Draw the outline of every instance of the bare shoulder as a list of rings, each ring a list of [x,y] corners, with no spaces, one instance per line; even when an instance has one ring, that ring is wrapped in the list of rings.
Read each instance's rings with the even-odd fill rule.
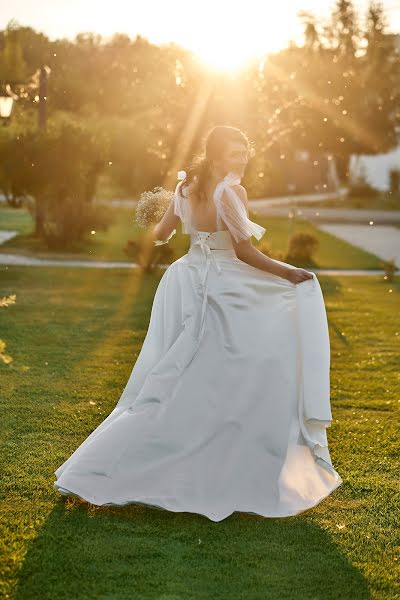
[[[247,195],[246,188],[240,184],[233,184],[231,187],[238,193],[242,195],[243,197],[247,197]]]

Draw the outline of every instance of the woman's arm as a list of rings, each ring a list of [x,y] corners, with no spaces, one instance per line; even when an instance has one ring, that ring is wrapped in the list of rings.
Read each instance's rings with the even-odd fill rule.
[[[233,244],[237,257],[251,266],[255,267],[286,279],[293,283],[297,283],[313,277],[312,273],[300,268],[292,268],[284,266],[280,262],[270,258],[253,246],[251,238],[243,240],[237,241],[232,237]],[[240,197],[246,209],[247,215],[249,215],[247,193],[245,188],[240,185],[235,185],[234,188]]]
[[[235,251],[238,258],[249,265],[270,273],[277,275],[286,279],[290,279],[289,278],[293,269],[286,267],[278,262],[268,257],[256,248],[254,247],[250,238],[249,239],[238,242],[233,241]]]
[[[168,239],[171,234],[178,224],[179,218],[174,212],[174,199],[173,197],[168,207],[168,208],[162,218],[151,231],[150,236],[154,240],[164,240]]]

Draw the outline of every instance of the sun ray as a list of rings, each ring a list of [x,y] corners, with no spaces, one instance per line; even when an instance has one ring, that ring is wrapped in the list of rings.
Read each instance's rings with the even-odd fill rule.
[[[170,171],[166,175],[162,184],[167,190],[175,186],[177,173],[182,167],[186,161],[192,147],[193,142],[198,134],[202,119],[213,92],[214,86],[214,79],[211,77],[205,85],[200,86],[197,96],[193,102],[193,106],[191,111],[175,145],[176,153],[172,158]]]
[[[351,136],[359,140],[368,146],[372,148],[376,145],[377,141],[372,133],[370,133],[363,123],[363,127],[359,126],[355,118],[351,118],[339,115],[335,108],[324,102],[324,98],[317,95],[310,85],[300,81],[293,80],[292,85],[298,94],[304,96],[308,100],[315,110],[325,117],[335,119],[339,119],[340,125]],[[269,66],[270,72],[280,81],[287,83],[288,75],[282,68],[270,61]],[[322,120],[320,125],[323,125]]]

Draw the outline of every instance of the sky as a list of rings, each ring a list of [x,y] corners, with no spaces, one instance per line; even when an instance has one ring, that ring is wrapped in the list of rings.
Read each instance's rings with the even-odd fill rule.
[[[284,48],[291,39],[300,44],[304,41],[301,22],[297,15],[300,10],[313,12],[319,19],[327,20],[335,4],[335,0],[284,0],[269,3],[265,0],[199,0],[195,2],[187,0],[115,0],[108,2],[100,0],[14,0],[3,4],[0,15],[0,28],[4,29],[11,20],[15,20],[19,25],[31,27],[45,34],[52,40],[59,38],[73,39],[77,33],[86,32],[98,33],[108,39],[115,33],[125,33],[134,39],[138,33],[157,44],[173,42],[191,50],[207,63],[220,68],[235,68],[252,56],[260,55]],[[383,0],[388,22],[388,32],[400,33],[400,0]],[[369,0],[352,0],[363,23]]]

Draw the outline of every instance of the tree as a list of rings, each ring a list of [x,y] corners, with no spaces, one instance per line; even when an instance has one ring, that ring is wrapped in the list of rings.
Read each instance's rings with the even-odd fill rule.
[[[336,4],[333,8],[329,25],[325,29],[325,37],[340,57],[341,56],[349,63],[350,59],[355,56],[360,44],[362,38],[357,15],[352,0],[336,0]]]
[[[8,25],[6,29],[2,34],[0,43],[2,48],[0,55],[0,80],[7,81],[12,81],[23,80],[27,75],[27,66],[24,59],[23,52],[23,48],[21,42],[21,33],[15,22],[11,21]]]

